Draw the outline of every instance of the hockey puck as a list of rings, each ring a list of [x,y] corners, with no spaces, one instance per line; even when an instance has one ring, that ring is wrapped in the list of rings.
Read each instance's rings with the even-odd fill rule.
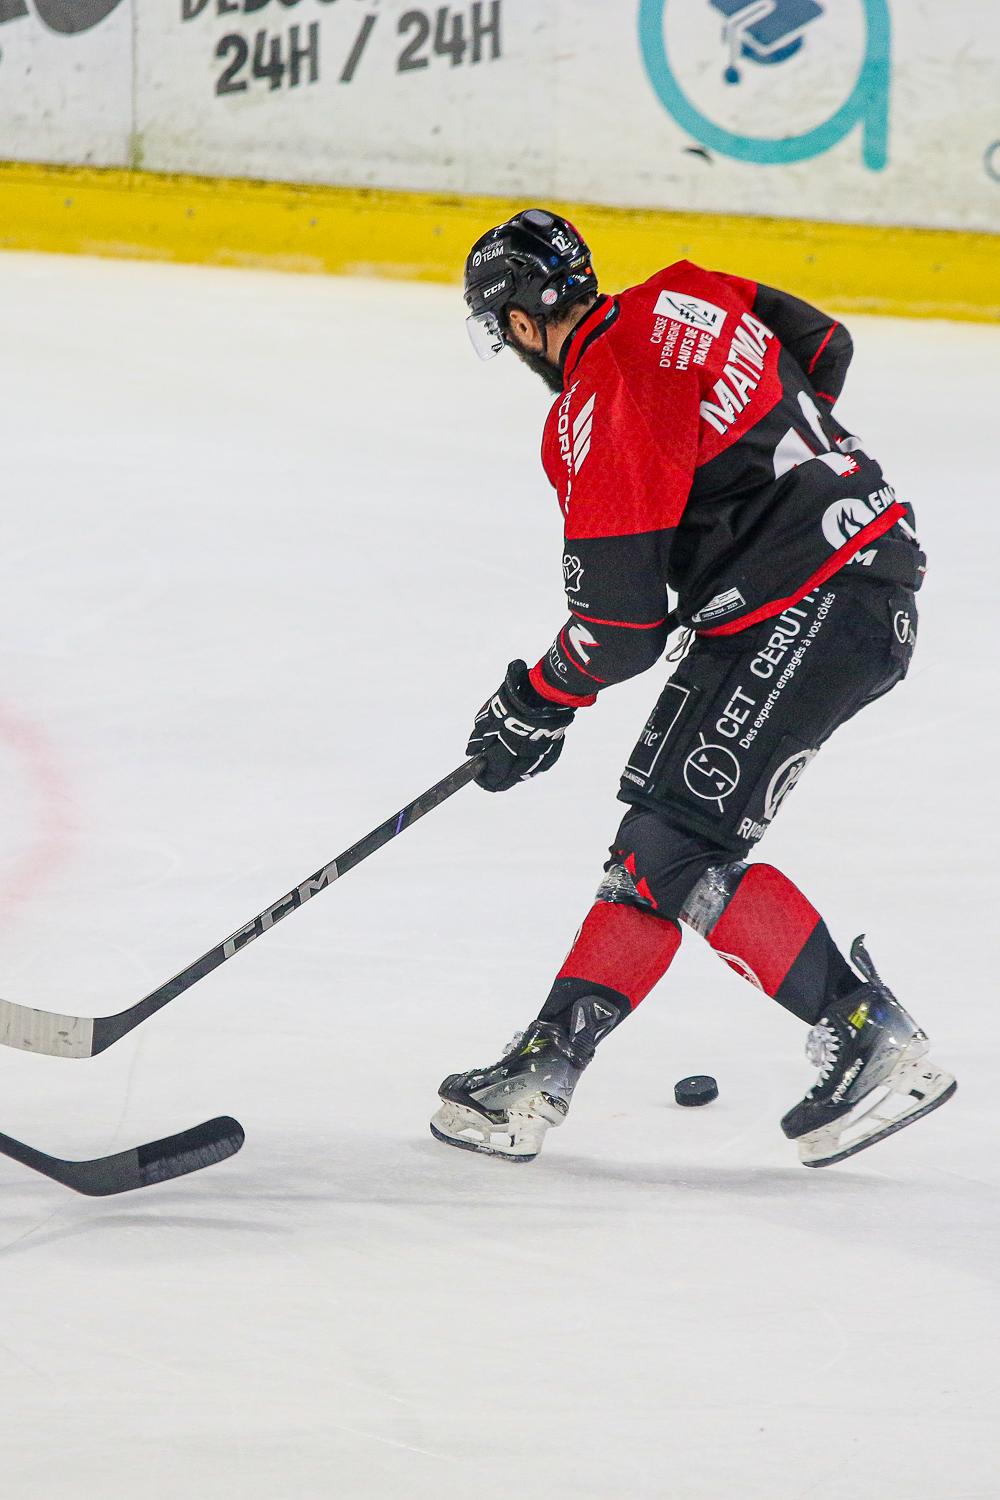
[[[718,1098],[718,1087],[716,1079],[708,1075],[696,1075],[682,1079],[675,1084],[674,1094],[677,1104],[686,1107],[704,1105]]]

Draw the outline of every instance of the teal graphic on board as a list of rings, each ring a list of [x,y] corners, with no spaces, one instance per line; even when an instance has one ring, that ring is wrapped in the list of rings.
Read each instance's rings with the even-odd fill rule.
[[[878,172],[887,166],[891,77],[891,23],[887,0],[785,0],[686,0],[685,25],[678,24],[683,7],[675,0],[639,0],[639,36],[642,58],[654,92],[670,115],[702,146],[734,159],[761,165],[794,163],[822,155],[860,126],[861,160],[867,169]],[[768,86],[773,79],[776,97],[782,72],[794,62],[818,65],[824,84],[842,68],[851,53],[830,40],[850,3],[860,10],[864,28],[863,56],[846,98],[825,120],[808,125],[794,117],[794,108],[776,133],[743,133],[717,116],[733,112],[711,99],[712,88],[720,82],[730,105],[748,85]],[[699,5],[719,24],[706,33],[691,25],[692,5]],[[679,81],[685,65],[695,63],[697,77],[712,79],[698,90],[706,96],[698,99],[692,84]]]

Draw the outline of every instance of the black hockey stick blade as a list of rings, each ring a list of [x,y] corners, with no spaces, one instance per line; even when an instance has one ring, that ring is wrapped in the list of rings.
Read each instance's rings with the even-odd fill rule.
[[[398,835],[473,779],[482,762],[470,759],[411,802],[194,962],[130,1007],[118,1013],[97,1018],[51,1012],[0,999],[0,1044],[13,1048],[66,1058],[87,1058],[101,1053],[295,910]]]
[[[218,1163],[236,1154],[244,1146],[244,1128],[233,1117],[219,1117],[169,1137],[104,1157],[87,1160],[67,1160],[51,1156],[0,1132],[0,1153],[79,1193],[93,1197],[111,1196],[173,1179]]]

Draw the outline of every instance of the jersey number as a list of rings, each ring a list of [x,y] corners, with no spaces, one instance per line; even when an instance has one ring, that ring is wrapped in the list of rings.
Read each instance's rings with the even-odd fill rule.
[[[796,467],[818,456],[816,450],[793,428],[789,428],[777,445],[774,455],[775,478],[779,478]],[[799,392],[798,401],[806,422],[818,440],[820,453],[832,451],[831,446],[823,430],[819,411],[812,399],[804,392]]]

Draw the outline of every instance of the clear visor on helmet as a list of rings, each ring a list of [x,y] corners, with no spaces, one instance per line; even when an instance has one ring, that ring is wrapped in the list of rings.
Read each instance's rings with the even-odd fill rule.
[[[466,325],[472,345],[481,360],[491,359],[501,352],[505,344],[505,339],[497,313],[486,311],[467,317]]]

